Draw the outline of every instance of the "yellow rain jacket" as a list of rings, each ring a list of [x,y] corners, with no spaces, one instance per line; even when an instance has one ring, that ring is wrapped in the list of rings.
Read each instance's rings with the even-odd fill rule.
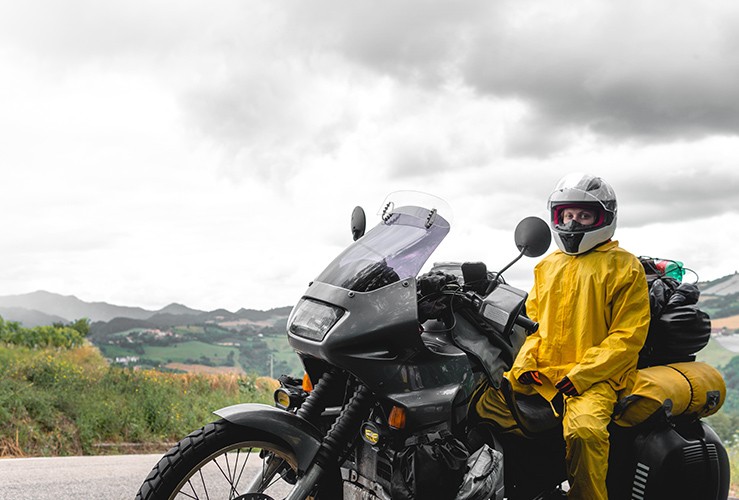
[[[545,386],[537,389],[549,400],[557,391],[551,386],[567,376],[581,395],[597,382],[607,381],[615,391],[623,389],[630,374],[635,370],[639,352],[645,343],[650,317],[648,289],[643,267],[636,257],[619,247],[617,241],[610,241],[583,255],[571,256],[557,250],[538,263],[534,271],[535,283],[526,305],[528,316],[542,325],[538,332],[529,336],[520,351],[512,368],[510,378],[515,390],[529,392],[516,381],[526,371],[537,370],[546,377]]]

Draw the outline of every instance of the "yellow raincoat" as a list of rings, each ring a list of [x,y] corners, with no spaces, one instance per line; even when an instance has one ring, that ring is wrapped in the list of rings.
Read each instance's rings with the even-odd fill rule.
[[[643,267],[636,257],[619,247],[617,241],[610,241],[583,255],[571,256],[557,250],[538,263],[534,271],[535,283],[526,305],[528,317],[541,324],[540,330],[528,337],[518,355],[511,371],[515,390],[518,377],[526,371],[537,370],[554,384],[567,375],[580,395],[598,382],[607,381],[614,390],[623,389],[628,377],[636,367],[638,355],[646,339],[650,315],[648,289]]]
[[[570,485],[569,498],[607,499],[605,484],[608,462],[609,439],[607,430],[619,390],[624,388],[629,378],[635,371],[639,353],[646,339],[650,316],[648,288],[643,268],[637,258],[619,247],[617,241],[609,241],[582,255],[569,255],[557,250],[541,261],[535,268],[535,283],[526,305],[529,317],[540,324],[540,330],[528,337],[521,349],[508,376],[515,391],[528,394],[535,390],[550,401],[557,392],[555,384],[567,375],[580,395],[575,397],[565,397],[563,428],[567,451],[566,455]],[[512,423],[502,398],[494,389],[489,389],[476,404],[478,415],[498,421],[503,428],[509,428]],[[520,375],[529,370],[539,370],[543,386],[523,385],[518,382]]]

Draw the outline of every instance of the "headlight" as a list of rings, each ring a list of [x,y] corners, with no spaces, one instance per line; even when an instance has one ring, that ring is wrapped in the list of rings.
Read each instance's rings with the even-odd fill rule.
[[[344,312],[343,309],[309,299],[301,299],[293,310],[288,321],[288,331],[294,335],[321,342],[332,326],[340,319]]]

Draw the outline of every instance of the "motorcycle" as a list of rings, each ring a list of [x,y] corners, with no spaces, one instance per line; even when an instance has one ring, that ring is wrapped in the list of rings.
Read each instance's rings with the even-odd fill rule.
[[[309,286],[288,317],[287,339],[303,363],[306,374],[302,380],[282,375],[273,405],[239,404],[213,412],[221,418],[190,434],[166,453],[143,482],[137,500],[192,498],[255,500],[448,498],[462,500],[560,498],[566,481],[562,427],[547,401],[515,396],[503,375],[511,366],[526,336],[539,327],[524,314],[527,293],[507,284],[501,274],[522,257],[539,257],[549,249],[551,234],[544,220],[528,217],[517,226],[513,237],[520,254],[500,272],[488,272],[484,263],[442,263],[418,278],[423,266],[449,232],[448,208],[443,200],[418,193],[395,193],[385,201],[380,223],[365,234],[366,218],[360,206],[353,211],[351,228],[354,240]],[[720,440],[708,425],[699,420],[680,422],[665,415],[645,428],[613,429],[608,485],[611,498],[727,498],[729,483],[728,458]],[[481,388],[490,385],[501,388],[523,433],[508,435],[470,410]]]

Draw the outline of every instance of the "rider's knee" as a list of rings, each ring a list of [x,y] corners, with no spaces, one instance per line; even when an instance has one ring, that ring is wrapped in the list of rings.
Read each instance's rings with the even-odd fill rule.
[[[567,441],[602,442],[608,440],[609,436],[607,428],[607,422],[605,423],[599,419],[590,415],[580,415],[567,421],[564,426],[564,436]]]

